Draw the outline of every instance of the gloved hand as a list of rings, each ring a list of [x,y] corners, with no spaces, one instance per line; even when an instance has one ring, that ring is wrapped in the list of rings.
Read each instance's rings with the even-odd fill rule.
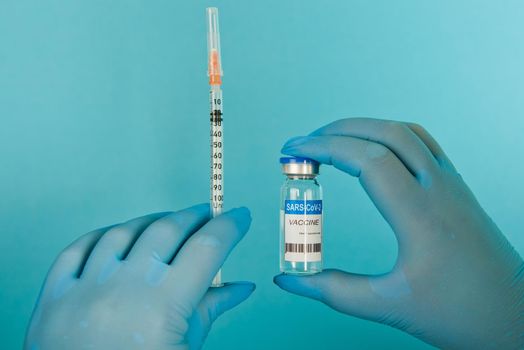
[[[250,226],[251,218],[247,208],[235,209],[209,221],[209,205],[198,205],[175,213],[159,213],[137,218],[121,224],[91,232],[81,237],[59,255],[48,275],[34,310],[26,338],[25,349],[31,350],[90,349],[194,349],[200,348],[214,320],[224,312],[234,307],[249,297],[255,288],[254,284],[247,282],[230,283],[218,288],[209,288],[214,276],[232,249],[243,237]]]
[[[389,325],[407,332],[428,343],[447,349],[524,348],[524,267],[522,259],[484,211],[435,140],[421,127],[414,124],[361,118],[340,120],[319,129],[309,136],[290,139],[281,152],[294,156],[308,157],[333,166],[356,177],[393,230],[398,242],[398,259],[392,271],[383,275],[372,276],[349,273],[337,270],[326,270],[320,274],[302,277],[287,275],[275,276],[275,283],[289,292],[319,300],[340,312]]]

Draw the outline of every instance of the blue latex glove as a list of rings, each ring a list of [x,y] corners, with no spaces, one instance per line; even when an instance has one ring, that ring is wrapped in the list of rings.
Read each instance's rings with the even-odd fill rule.
[[[289,292],[316,299],[343,313],[386,324],[409,333],[426,342],[442,348],[469,349],[497,348],[501,349],[524,348],[524,302],[523,261],[484,211],[435,140],[420,125],[361,118],[336,121],[314,132],[309,136],[290,139],[281,151],[289,155],[307,157],[335,167],[356,177],[393,230],[398,242],[398,259],[392,271],[383,275],[371,276],[349,273],[337,270],[328,270],[316,275],[304,277],[281,275],[275,277],[275,283]]]
[[[232,249],[243,237],[249,228],[251,220],[249,211],[245,208],[235,209],[209,221],[209,205],[199,205],[174,213],[160,213],[137,218],[112,227],[91,232],[81,237],[60,254],[49,272],[33,314],[26,338],[25,349],[35,350],[60,349],[194,349],[200,348],[214,320],[220,315],[248,298],[255,288],[254,284],[247,282],[229,283],[219,288],[209,288],[214,276]]]

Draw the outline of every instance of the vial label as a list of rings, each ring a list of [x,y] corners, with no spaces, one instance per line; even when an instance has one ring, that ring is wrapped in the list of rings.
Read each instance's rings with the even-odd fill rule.
[[[294,262],[312,262],[321,261],[322,223],[322,200],[285,200],[284,217],[285,223],[284,227],[285,231],[285,249],[284,260]]]

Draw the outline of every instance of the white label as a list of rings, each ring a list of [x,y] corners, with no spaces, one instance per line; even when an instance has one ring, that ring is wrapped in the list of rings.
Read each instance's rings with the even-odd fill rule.
[[[321,261],[322,255],[322,200],[285,200],[284,217],[285,242],[284,247],[285,251],[284,258],[286,261],[297,262],[314,262]]]

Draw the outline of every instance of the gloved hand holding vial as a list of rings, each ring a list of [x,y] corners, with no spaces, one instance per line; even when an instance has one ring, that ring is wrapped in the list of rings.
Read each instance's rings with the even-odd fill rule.
[[[379,275],[364,275],[329,269],[311,276],[281,275],[275,277],[275,283],[289,292],[316,299],[341,312],[396,327],[440,348],[451,349],[520,349],[524,347],[524,262],[480,205],[442,149],[427,131],[415,124],[364,118],[338,120],[319,129],[308,136],[292,138],[283,146],[282,153],[297,157],[306,157],[334,167],[357,178],[395,234],[398,242],[398,259],[391,272]]]

